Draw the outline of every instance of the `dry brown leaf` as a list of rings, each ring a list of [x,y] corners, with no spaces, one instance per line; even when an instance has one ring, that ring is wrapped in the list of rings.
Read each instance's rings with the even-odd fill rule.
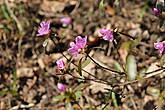
[[[52,13],[62,12],[63,11],[65,7],[65,3],[63,2],[56,1],[52,1],[44,0],[40,7],[41,8],[40,12],[43,13],[41,12]]]
[[[111,89],[111,86],[109,85],[104,84],[95,82],[91,82],[91,86],[89,87],[92,91],[91,90],[92,94],[94,94],[100,91],[102,92],[106,92],[108,91],[104,89],[106,88]]]
[[[118,51],[119,51],[120,56],[123,62],[126,63],[126,58],[128,54],[128,51],[122,46],[121,46]]]
[[[111,6],[107,5],[107,10],[106,10],[108,14],[113,16],[115,13],[115,11]]]
[[[19,67],[21,68],[17,68],[16,72],[17,74],[18,79],[19,78],[24,77],[32,77],[34,74],[33,69],[28,67]]]

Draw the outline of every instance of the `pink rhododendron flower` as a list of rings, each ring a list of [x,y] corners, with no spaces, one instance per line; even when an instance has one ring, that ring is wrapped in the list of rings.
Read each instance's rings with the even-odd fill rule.
[[[65,66],[64,61],[60,59],[61,60],[57,60],[56,63],[59,70],[61,70],[65,68]]]
[[[64,17],[60,19],[60,22],[64,24],[71,24],[72,23],[72,19],[68,17]]]
[[[112,31],[108,29],[102,28],[102,30],[101,28],[99,32],[101,32],[99,33],[103,35],[103,39],[106,40],[110,41],[111,42],[112,42],[114,38],[113,33]]]
[[[39,27],[37,36],[40,36],[49,34],[50,30],[49,27],[50,29],[50,21],[44,21],[40,23],[40,27]]]
[[[66,90],[65,84],[64,86],[62,83],[58,83],[57,86],[58,90],[61,92],[65,92]]]
[[[165,48],[165,42],[157,42],[159,43],[154,43],[154,48],[160,50],[158,51],[162,54],[164,52]]]
[[[78,53],[78,49],[79,49],[75,43],[74,42],[70,42],[70,47],[72,47],[68,49],[68,52],[75,55],[73,56],[76,57],[77,57]]]
[[[79,52],[79,48],[80,49],[86,48],[85,47],[87,43],[87,36],[84,38],[80,37],[82,36],[77,36],[76,39],[76,43],[72,42],[70,43],[70,47],[72,47],[68,49],[68,52],[75,55],[74,56],[74,57],[78,57],[77,56]]]
[[[76,44],[78,48],[85,48],[87,41],[87,36],[85,36],[85,38],[80,37],[82,36],[77,36],[76,39]]]
[[[160,15],[159,14],[159,10],[156,8],[153,9],[153,14],[156,16]]]

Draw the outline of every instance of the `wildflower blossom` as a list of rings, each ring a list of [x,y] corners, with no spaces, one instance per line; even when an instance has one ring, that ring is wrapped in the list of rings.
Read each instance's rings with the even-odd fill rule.
[[[102,28],[103,29],[99,29],[101,30],[99,31],[102,36],[103,34],[103,39],[106,40],[110,41],[111,42],[114,40],[113,31],[112,31],[108,29]]]
[[[164,52],[165,48],[165,43],[163,42],[157,42],[159,43],[154,43],[154,48],[159,50],[160,54],[162,54]]]
[[[156,16],[160,15],[159,14],[159,10],[156,8],[153,9],[153,14]]]
[[[76,43],[72,42],[70,44],[71,49],[70,47],[68,50],[69,53],[74,54],[74,57],[78,57],[77,56],[80,50],[81,49],[85,48],[87,41],[87,36],[84,38],[80,37],[82,36],[77,36],[76,39]]]
[[[61,70],[65,68],[65,66],[64,61],[60,59],[61,60],[57,60],[56,63],[59,70]]]
[[[77,36],[76,39],[76,44],[78,48],[85,48],[87,41],[87,36],[85,36],[85,38],[80,37],[82,36]]]
[[[40,27],[39,27],[37,36],[40,36],[49,34],[50,30],[49,27],[50,29],[50,21],[44,21],[40,23]]]
[[[72,19],[68,17],[64,17],[60,19],[60,22],[64,24],[71,24],[72,23]]]
[[[78,49],[77,45],[73,42],[70,42],[70,47],[72,47],[68,49],[68,52],[75,55],[73,56],[76,57],[77,57],[78,53]]]
[[[65,84],[64,86],[62,83],[58,83],[57,86],[58,90],[61,92],[65,92],[66,90]]]

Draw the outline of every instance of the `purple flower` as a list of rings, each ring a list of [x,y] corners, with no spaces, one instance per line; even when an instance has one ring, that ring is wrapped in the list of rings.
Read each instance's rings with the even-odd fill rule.
[[[56,63],[59,70],[61,70],[65,68],[65,66],[64,61],[60,59],[61,60],[57,60]]]
[[[110,41],[111,42],[112,42],[114,38],[113,33],[112,31],[108,29],[102,28],[102,30],[101,28],[99,32],[101,32],[99,33],[103,35],[103,39],[106,40]]]
[[[87,36],[85,36],[85,38],[80,37],[82,36],[77,36],[76,39],[76,44],[78,48],[85,48],[87,41]]]
[[[78,53],[78,49],[79,49],[75,43],[74,42],[70,42],[70,47],[72,47],[68,49],[68,52],[75,55],[73,56],[76,57],[77,57]]]
[[[57,86],[58,90],[61,92],[65,92],[66,90],[65,84],[64,86],[62,83],[58,83]]]
[[[60,22],[64,24],[71,24],[72,23],[72,19],[68,17],[64,17],[60,19]]]
[[[153,14],[156,16],[160,15],[159,14],[159,10],[156,8],[153,9]]]
[[[159,50],[160,54],[162,54],[165,49],[165,43],[163,42],[157,42],[159,43],[154,43],[154,48]]]
[[[50,30],[49,27],[50,29],[50,21],[45,21],[44,23],[44,21],[40,23],[40,27],[39,27],[37,36],[40,36],[49,34]]]
[[[82,36],[77,36],[76,39],[76,43],[72,42],[70,43],[70,47],[72,47],[68,49],[68,52],[75,55],[74,56],[74,57],[78,57],[77,56],[79,52],[79,48],[80,49],[86,48],[85,47],[87,43],[87,36],[84,38],[80,37]]]

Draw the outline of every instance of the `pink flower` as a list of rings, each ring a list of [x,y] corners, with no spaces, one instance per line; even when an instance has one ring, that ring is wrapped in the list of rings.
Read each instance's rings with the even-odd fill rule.
[[[76,57],[77,57],[78,53],[78,49],[79,49],[75,43],[74,42],[70,42],[70,47],[72,47],[68,49],[68,52],[75,55],[73,56]]]
[[[113,33],[112,31],[108,29],[102,28],[102,30],[101,28],[99,32],[101,32],[99,33],[103,35],[103,39],[106,40],[110,41],[111,42],[112,42],[114,38]]]
[[[65,84],[64,86],[62,83],[58,83],[57,86],[58,90],[61,92],[65,92],[66,90]]]
[[[164,52],[165,48],[165,43],[163,42],[157,42],[159,43],[154,43],[154,48],[159,50],[160,54],[162,54]]]
[[[65,68],[65,66],[64,61],[60,59],[61,60],[57,60],[56,63],[59,70],[61,70]]]
[[[72,23],[72,19],[68,17],[64,17],[60,19],[60,22],[64,24],[71,24]]]
[[[153,9],[153,14],[156,16],[160,15],[159,14],[159,10],[156,8]]]
[[[80,37],[82,36],[77,36],[76,39],[76,44],[78,48],[85,48],[87,41],[87,36],[85,36],[85,38]]]
[[[74,56],[74,57],[78,57],[77,56],[79,52],[79,48],[80,49],[86,48],[85,47],[87,43],[87,36],[84,38],[80,37],[82,36],[77,36],[76,39],[76,43],[72,42],[70,43],[70,47],[72,47],[68,49],[68,52],[75,55]]]
[[[37,36],[40,36],[49,34],[50,30],[49,27],[50,29],[50,21],[45,21],[44,23],[44,21],[40,23],[40,26],[42,27],[39,27]]]

